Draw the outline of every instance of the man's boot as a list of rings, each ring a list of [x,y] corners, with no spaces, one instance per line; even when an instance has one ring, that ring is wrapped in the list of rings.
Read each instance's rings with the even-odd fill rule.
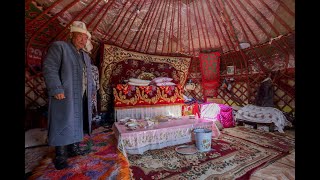
[[[81,143],[77,142],[72,144],[71,144],[67,146],[68,150],[68,156],[71,157],[72,157],[80,155],[84,155],[84,152],[81,151],[80,148],[79,144]]]
[[[66,168],[68,166],[67,161],[68,156],[67,151],[67,147],[65,146],[56,146],[55,149],[55,157],[54,164],[56,169],[59,170]]]

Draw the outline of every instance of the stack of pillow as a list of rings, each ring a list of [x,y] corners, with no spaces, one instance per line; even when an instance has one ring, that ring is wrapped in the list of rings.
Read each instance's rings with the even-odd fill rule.
[[[176,85],[175,83],[171,82],[173,79],[168,77],[158,77],[153,79],[151,80],[153,81],[147,80],[146,80],[135,78],[129,78],[128,84],[130,85],[139,86],[147,86],[151,85],[162,86],[171,86]]]
[[[158,78],[154,78],[151,82],[151,84],[155,84],[157,86],[171,86],[176,85],[175,83],[171,82],[173,79],[168,77],[156,77]]]
[[[145,80],[134,78],[129,78],[128,84],[130,85],[139,86],[147,86],[152,82],[149,80]]]

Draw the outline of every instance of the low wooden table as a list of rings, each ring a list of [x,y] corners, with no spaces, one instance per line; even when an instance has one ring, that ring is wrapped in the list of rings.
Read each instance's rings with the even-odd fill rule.
[[[143,154],[146,150],[159,149],[166,147],[186,143],[192,141],[192,133],[193,129],[198,128],[205,128],[210,129],[214,128],[215,132],[219,131],[216,127],[211,120],[199,119],[190,119],[187,117],[183,117],[179,119],[164,122],[160,122],[160,123],[147,128],[141,127],[137,129],[133,130],[128,130],[126,126],[122,125],[118,122],[114,122],[113,129],[118,140],[118,147],[126,156],[126,153],[133,154]],[[143,122],[143,120],[138,120],[138,122]],[[213,131],[213,135],[215,134]]]

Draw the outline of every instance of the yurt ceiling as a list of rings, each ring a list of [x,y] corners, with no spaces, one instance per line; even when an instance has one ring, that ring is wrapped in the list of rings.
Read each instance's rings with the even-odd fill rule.
[[[230,65],[245,67],[236,69],[240,79],[246,73],[246,80],[249,85],[240,85],[238,89],[240,93],[239,98],[244,98],[243,102],[248,102],[254,94],[258,82],[268,70],[277,68],[285,70],[279,76],[277,85],[281,91],[278,102],[285,105],[294,102],[294,86],[292,82],[294,75],[288,67],[294,68],[295,26],[295,0],[290,0],[25,0],[25,36],[26,58],[26,80],[25,104],[26,108],[45,105],[47,103],[46,90],[41,71],[41,62],[50,43],[57,40],[66,40],[68,36],[68,30],[72,22],[78,20],[85,22],[92,35],[92,43],[94,47],[91,56],[94,61],[98,59],[99,53],[103,44],[114,45],[126,50],[153,55],[171,56],[182,55],[198,59],[200,53],[206,53],[216,51],[221,52],[221,77],[225,77],[226,66]],[[197,74],[200,70],[192,63],[191,73]],[[248,77],[248,74],[261,73],[258,77]],[[284,83],[281,78],[287,78]],[[201,95],[201,89],[196,93]],[[290,99],[284,104],[285,99]],[[247,68],[252,65],[251,69]]]
[[[92,33],[95,51],[101,42],[116,45],[125,49],[150,54],[167,55],[180,53],[192,56],[197,56],[201,51],[217,49],[224,53],[231,51],[239,51],[240,47],[243,48],[261,44],[291,33],[295,31],[295,0],[289,0],[43,0],[42,0],[37,0],[33,1],[26,1],[26,44],[27,48],[34,46],[47,47],[50,42],[57,40],[62,40],[67,38],[68,28],[73,21],[78,20],[84,21],[87,25],[88,30]]]

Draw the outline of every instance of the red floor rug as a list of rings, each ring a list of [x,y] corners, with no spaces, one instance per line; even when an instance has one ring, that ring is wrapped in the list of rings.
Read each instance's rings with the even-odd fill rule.
[[[80,143],[81,148],[86,149],[91,149],[90,153],[84,156],[79,156],[68,159],[69,167],[62,170],[56,170],[52,161],[54,156],[53,152],[46,157],[46,158],[41,161],[39,166],[35,168],[31,176],[27,179],[50,180],[82,180],[105,179],[117,179],[121,180],[126,179],[130,179],[130,173],[128,161],[126,159],[119,150],[116,149],[116,140],[113,132],[100,132],[95,134],[90,137],[85,135],[84,141]]]
[[[242,127],[238,127],[234,128],[227,128],[222,131],[222,135],[217,139],[212,139],[212,150],[208,152],[202,153],[199,152],[192,155],[184,155],[180,154],[175,151],[176,146],[168,147],[163,149],[147,151],[142,155],[129,155],[130,167],[134,179],[138,180],[159,179],[233,179],[249,179],[250,175],[256,170],[269,164],[289,153],[294,147],[294,140],[278,135],[261,131],[253,130]]]

